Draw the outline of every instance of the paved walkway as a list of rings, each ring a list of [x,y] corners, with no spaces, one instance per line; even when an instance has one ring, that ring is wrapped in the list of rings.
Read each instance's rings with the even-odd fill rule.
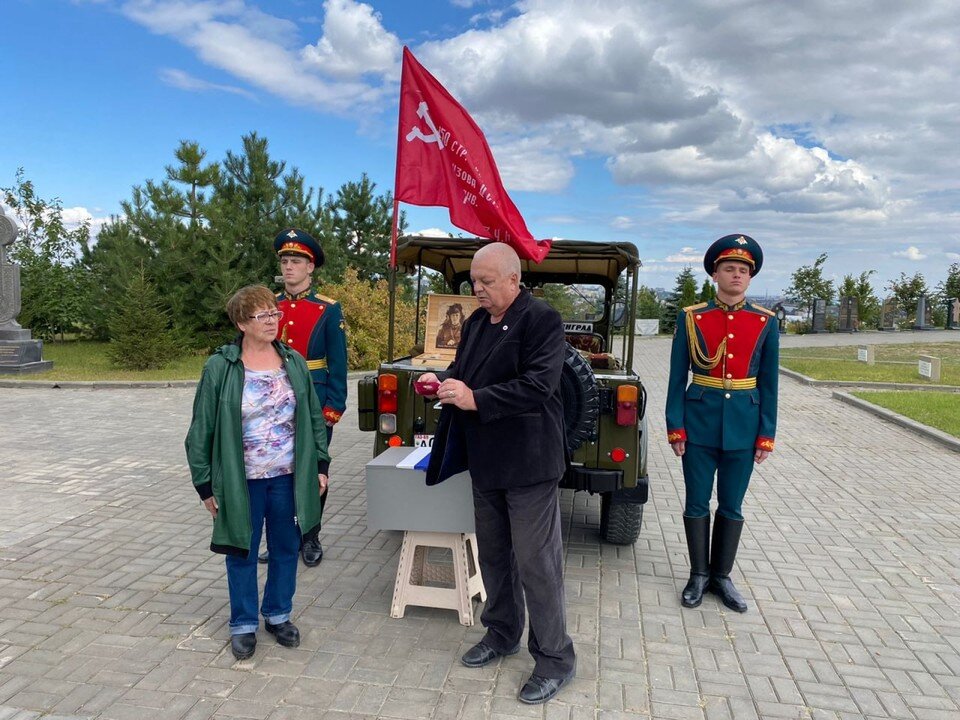
[[[301,569],[294,611],[304,639],[298,650],[282,649],[263,633],[254,659],[237,663],[229,652],[224,561],[208,552],[209,521],[190,485],[181,447],[194,393],[189,388],[110,390],[0,389],[0,720],[57,717],[154,719],[253,718],[419,719],[540,718],[555,720],[814,718],[960,718],[960,454],[830,398],[829,392],[784,379],[777,453],[756,472],[745,507],[747,521],[735,575],[752,608],[745,616],[725,611],[711,596],[696,611],[679,608],[678,595],[688,571],[680,514],[682,486],[679,463],[661,440],[668,340],[643,338],[636,347],[650,393],[651,487],[641,538],[633,548],[598,543],[598,500],[582,495],[564,497],[569,626],[579,653],[578,678],[557,700],[540,707],[522,706],[514,696],[533,665],[526,651],[480,671],[461,667],[457,657],[481,636],[481,629],[459,626],[455,612],[412,608],[401,621],[388,618],[401,534],[366,529],[363,466],[370,456],[371,437],[358,431],[352,407],[336,432],[333,489],[323,534],[326,556],[319,568]]]

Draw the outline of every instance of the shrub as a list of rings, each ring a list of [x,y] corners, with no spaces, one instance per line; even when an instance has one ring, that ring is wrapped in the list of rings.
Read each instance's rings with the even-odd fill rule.
[[[387,358],[387,344],[389,324],[389,286],[387,280],[380,280],[373,283],[359,279],[358,271],[350,266],[345,272],[341,283],[325,283],[320,291],[341,303],[347,333],[348,349],[348,365],[350,370],[363,370],[375,368]],[[414,344],[415,311],[414,306],[398,297],[395,303],[395,350],[404,352]]]

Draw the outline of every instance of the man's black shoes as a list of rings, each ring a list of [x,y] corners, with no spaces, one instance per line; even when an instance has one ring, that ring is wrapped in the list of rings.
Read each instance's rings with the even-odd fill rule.
[[[489,646],[481,641],[468,650],[461,658],[462,664],[468,667],[477,668],[487,665],[502,656],[506,656],[516,654],[519,650],[519,645],[505,652],[501,652]]]
[[[528,680],[522,688],[517,699],[526,704],[541,704],[546,702],[555,696],[563,686],[567,684],[573,677],[573,674],[563,678],[546,678],[533,674]]]
[[[309,567],[313,567],[319,564],[323,557],[323,550],[319,538],[311,538],[303,540],[301,551],[302,558],[305,566]]]
[[[288,620],[274,625],[265,621],[265,629],[276,637],[279,644],[285,647],[294,648],[300,646],[300,634],[298,628]]]
[[[243,660],[252,657],[255,651],[257,642],[255,633],[244,633],[242,634],[236,634],[231,636],[231,648],[234,655],[237,660]]]

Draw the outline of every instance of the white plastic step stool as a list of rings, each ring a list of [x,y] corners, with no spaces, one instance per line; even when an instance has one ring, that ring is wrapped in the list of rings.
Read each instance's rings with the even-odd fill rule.
[[[467,626],[474,625],[472,598],[479,594],[481,602],[487,598],[480,574],[475,534],[414,531],[404,531],[391,609],[391,617],[400,618],[404,616],[406,606],[410,605],[458,610],[460,617],[460,623]],[[428,552],[432,548],[449,548],[453,556],[453,564],[429,563]],[[437,587],[441,582],[447,587]]]

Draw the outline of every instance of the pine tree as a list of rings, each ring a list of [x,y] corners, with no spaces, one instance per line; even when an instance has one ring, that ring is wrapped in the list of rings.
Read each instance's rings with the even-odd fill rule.
[[[148,279],[142,265],[116,302],[114,313],[109,325],[111,342],[107,352],[114,364],[122,369],[139,370],[161,369],[180,354],[180,347],[171,325],[170,312],[165,308],[155,287]]]
[[[692,268],[686,267],[678,274],[673,291],[662,305],[661,326],[662,331],[672,333],[675,329],[678,313],[680,309],[697,302],[697,289],[695,277]]]
[[[698,298],[698,302],[708,302],[716,298],[716,289],[713,283],[710,279],[705,279],[700,291]]]
[[[389,255],[392,230],[392,194],[375,195],[376,184],[364,173],[359,182],[348,182],[341,186],[335,197],[328,202],[327,209],[331,216],[335,242],[343,251],[349,265],[356,268],[361,279],[373,281],[386,277],[389,261]],[[401,213],[398,232],[402,234],[406,226],[405,216]]]

